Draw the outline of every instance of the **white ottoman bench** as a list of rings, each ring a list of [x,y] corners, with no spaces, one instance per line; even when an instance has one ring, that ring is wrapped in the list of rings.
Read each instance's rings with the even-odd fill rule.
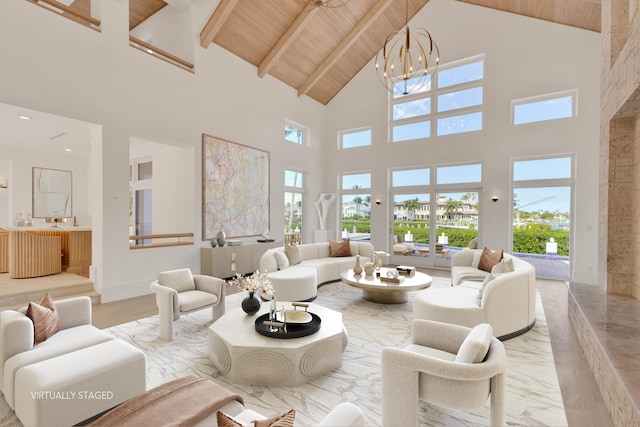
[[[296,265],[284,269],[268,273],[268,278],[273,286],[276,299],[282,301],[310,301],[316,298],[317,294],[317,272],[316,268]]]
[[[118,338],[20,368],[16,374],[15,399],[15,413],[23,424],[29,426],[71,426],[94,416],[146,391],[146,358],[144,352]]]

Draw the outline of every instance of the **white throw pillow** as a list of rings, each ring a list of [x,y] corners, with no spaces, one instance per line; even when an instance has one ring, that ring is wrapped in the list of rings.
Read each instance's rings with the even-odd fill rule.
[[[282,270],[290,266],[289,260],[284,252],[276,251],[275,250],[274,254],[276,261],[278,269],[278,270]]]
[[[474,268],[478,268],[478,267],[482,253],[482,251],[474,251],[473,256],[472,265],[470,265]]]
[[[159,272],[157,276],[159,284],[165,286],[172,288],[179,292],[183,292],[193,290],[195,290],[195,285],[191,271],[188,267],[183,269],[180,269],[162,272]]]
[[[478,304],[480,304],[484,291],[489,282],[502,275],[506,273],[490,273],[490,274],[486,276],[479,290],[478,295]]]
[[[491,273],[504,273],[511,272],[515,271],[515,270],[512,259],[503,258],[500,262],[493,266],[491,270]]]
[[[485,358],[489,349],[490,344],[493,333],[491,325],[487,323],[483,323],[476,326],[471,330],[461,345],[455,358],[455,362],[462,363],[481,363]]]
[[[494,279],[495,276],[491,273],[484,278],[484,279],[480,288],[478,292],[477,299],[478,297],[478,303],[480,304],[484,290],[486,286],[490,281]]]
[[[299,248],[294,244],[285,244],[285,253],[289,261],[290,266],[291,265],[295,265],[300,263],[301,261],[301,256]]]

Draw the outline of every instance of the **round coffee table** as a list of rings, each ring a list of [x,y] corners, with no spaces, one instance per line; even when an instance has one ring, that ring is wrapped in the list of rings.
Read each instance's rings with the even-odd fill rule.
[[[384,281],[374,275],[368,276],[363,273],[360,275],[355,275],[353,269],[341,273],[342,281],[352,286],[363,289],[363,299],[371,302],[389,304],[403,303],[408,301],[408,297],[407,292],[421,290],[429,287],[432,282],[431,276],[417,271],[412,277],[402,276],[403,280],[398,283]],[[380,272],[381,277],[385,277],[389,268],[382,268]]]

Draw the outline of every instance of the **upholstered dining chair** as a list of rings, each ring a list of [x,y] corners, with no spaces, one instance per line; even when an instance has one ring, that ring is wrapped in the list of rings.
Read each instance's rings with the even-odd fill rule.
[[[156,294],[156,301],[159,311],[159,337],[169,341],[173,340],[173,322],[179,319],[180,315],[197,311],[208,307],[212,307],[212,318],[215,322],[225,311],[225,280],[210,276],[194,274],[187,268],[162,272],[158,273],[157,279],[151,283],[150,290]]]
[[[468,410],[482,407],[490,396],[490,426],[504,426],[506,421],[506,354],[503,344],[492,335],[492,327],[488,324],[480,324],[472,329],[462,326],[426,320],[414,320],[412,344],[403,349],[384,348],[382,352],[382,404],[383,426],[394,426],[401,425],[407,427],[418,425],[419,400],[454,410]]]

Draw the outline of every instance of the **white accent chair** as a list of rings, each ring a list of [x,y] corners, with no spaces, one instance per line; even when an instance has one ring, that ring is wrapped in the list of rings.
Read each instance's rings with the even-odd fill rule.
[[[169,341],[173,340],[173,322],[179,319],[181,314],[186,314],[210,307],[212,308],[212,321],[216,320],[225,313],[225,280],[210,276],[193,274],[189,268],[158,272],[158,279],[151,283],[150,290],[156,294],[156,301],[159,311],[159,337]]]
[[[481,324],[472,329],[461,326],[425,320],[414,320],[412,344],[403,349],[387,348],[382,349],[382,404],[383,426],[401,426],[405,427],[418,426],[419,400],[454,410],[468,410],[482,407],[490,396],[491,402],[491,426],[504,426],[506,421],[506,354],[503,344],[492,335],[492,327],[488,324]]]

